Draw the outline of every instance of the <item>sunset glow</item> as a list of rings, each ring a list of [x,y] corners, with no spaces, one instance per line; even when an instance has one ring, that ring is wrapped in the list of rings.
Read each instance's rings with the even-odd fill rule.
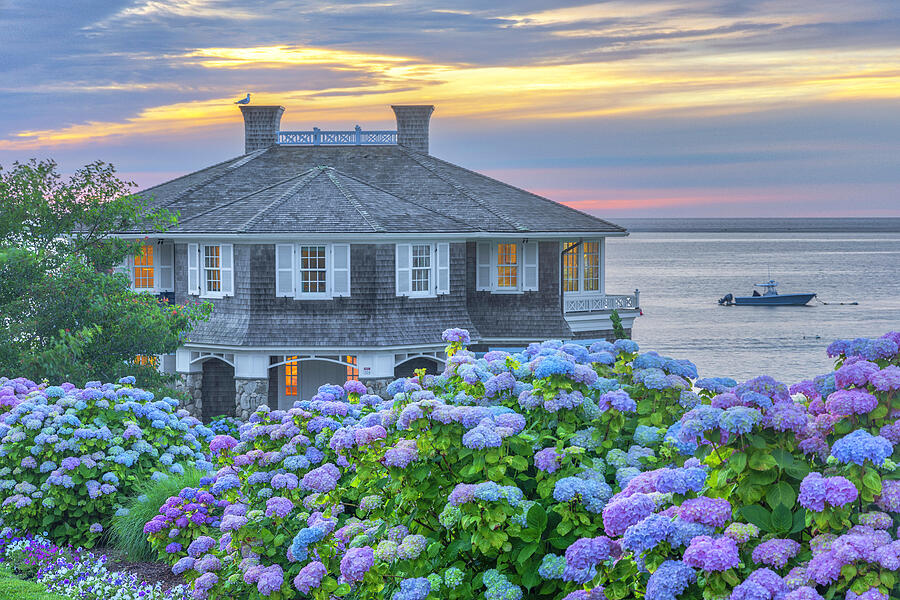
[[[141,147],[149,137],[165,145],[185,138],[212,138],[241,126],[232,100],[250,90],[255,104],[284,104],[286,126],[341,128],[386,122],[390,103],[435,103],[435,119],[450,119],[460,130],[477,131],[480,123],[517,132],[595,123],[599,131],[664,122],[673,128],[695,122],[702,130],[713,119],[722,126],[755,120],[761,127],[774,127],[767,113],[828,114],[822,126],[864,115],[866,106],[900,100],[900,36],[890,36],[900,28],[896,5],[873,0],[848,5],[836,2],[752,3],[757,9],[740,10],[715,0],[619,1],[574,5],[524,3],[490,9],[453,5],[419,8],[415,3],[317,4],[312,8],[271,14],[246,2],[233,4],[225,0],[131,2],[86,18],[70,35],[86,44],[67,60],[105,65],[103,69],[80,72],[59,71],[55,79],[19,80],[22,94],[37,101],[34,107],[18,103],[19,116],[6,112],[0,137],[0,160],[34,155],[77,154],[86,148],[101,156],[106,145]],[[676,192],[642,202],[642,208],[701,205]],[[153,31],[179,23],[187,28],[177,44],[154,42]],[[360,34],[337,39],[327,25],[339,18],[347,30],[359,29]],[[394,20],[414,29],[390,41],[379,33],[391,30]],[[742,193],[730,196],[765,205],[764,196]],[[475,155],[467,164],[485,169],[507,166],[494,161],[480,166]],[[122,168],[140,172],[137,153]],[[883,125],[898,127],[896,111]],[[68,101],[88,97],[97,101],[73,105]],[[618,205],[611,199],[598,207],[614,210]],[[66,103],[63,110],[52,111],[54,103]],[[145,43],[124,43],[129,35]],[[881,142],[862,139],[863,148]],[[173,165],[159,165],[158,170],[171,172]],[[737,135],[734,143],[753,143]],[[218,25],[223,35],[209,35]],[[716,143],[712,130],[706,140]]]

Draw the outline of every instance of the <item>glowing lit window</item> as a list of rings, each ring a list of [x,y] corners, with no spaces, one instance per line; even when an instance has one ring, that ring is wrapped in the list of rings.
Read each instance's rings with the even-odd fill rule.
[[[150,289],[154,288],[154,245],[142,245],[140,253],[133,257],[133,277],[135,289]]]
[[[357,356],[346,356],[347,363],[349,363],[346,368],[346,373],[347,381],[359,379],[359,372],[357,364]]]
[[[518,264],[517,245],[514,243],[499,243],[497,249],[497,284],[499,288],[517,288],[518,284]]]
[[[569,292],[577,292],[580,288],[579,282],[578,247],[566,252],[563,257],[564,291]],[[563,242],[564,249],[572,246],[574,242]]]
[[[587,292],[600,290],[600,271],[599,242],[593,241],[588,242],[583,242],[582,247],[583,264],[582,265],[583,290]]]
[[[134,364],[138,365],[147,366],[158,367],[159,361],[158,356],[154,355],[137,355],[134,360]]]
[[[285,363],[285,377],[284,381],[285,391],[285,396],[297,396],[298,384],[298,367],[297,356],[292,356],[287,358],[288,362]]]
[[[208,245],[203,247],[204,251],[203,261],[205,288],[207,292],[222,292],[221,255],[220,246],[216,245]]]

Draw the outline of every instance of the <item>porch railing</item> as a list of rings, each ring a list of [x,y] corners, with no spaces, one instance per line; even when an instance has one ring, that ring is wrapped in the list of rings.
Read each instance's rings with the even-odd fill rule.
[[[324,131],[314,127],[312,131],[279,131],[277,141],[278,145],[307,145],[311,146],[328,145],[397,145],[397,131],[368,131],[356,126],[354,130],[344,131]]]
[[[635,293],[628,295],[618,295],[587,293],[564,293],[564,313],[572,313],[581,312],[585,313],[618,310],[639,310],[639,292],[636,288]]]

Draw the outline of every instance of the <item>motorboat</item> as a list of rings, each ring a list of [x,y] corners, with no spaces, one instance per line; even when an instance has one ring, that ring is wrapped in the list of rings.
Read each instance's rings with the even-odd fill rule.
[[[757,287],[763,288],[763,294],[754,289],[752,296],[734,296],[730,293],[719,299],[718,304],[728,306],[732,305],[745,306],[800,306],[808,304],[812,299],[816,297],[816,293],[802,293],[780,294],[777,291],[778,282],[771,280],[765,283],[753,284]]]

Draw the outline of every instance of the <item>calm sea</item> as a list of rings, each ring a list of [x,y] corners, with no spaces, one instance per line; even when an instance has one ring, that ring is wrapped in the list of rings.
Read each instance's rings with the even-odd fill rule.
[[[635,320],[633,336],[644,350],[654,349],[665,355],[693,360],[702,376],[729,376],[740,380],[766,373],[789,384],[831,370],[832,362],[823,352],[832,339],[879,336],[887,331],[900,329],[900,219],[854,220],[852,231],[842,230],[839,220],[783,220],[780,227],[769,220],[756,227],[748,220],[656,221],[618,220],[632,231],[629,238],[607,240],[607,292],[624,294],[639,287],[644,315]],[[804,307],[721,307],[716,300],[727,293],[750,295],[754,284],[770,278],[779,281],[779,292],[815,292],[826,305],[814,303]],[[835,304],[856,301],[856,306]]]

